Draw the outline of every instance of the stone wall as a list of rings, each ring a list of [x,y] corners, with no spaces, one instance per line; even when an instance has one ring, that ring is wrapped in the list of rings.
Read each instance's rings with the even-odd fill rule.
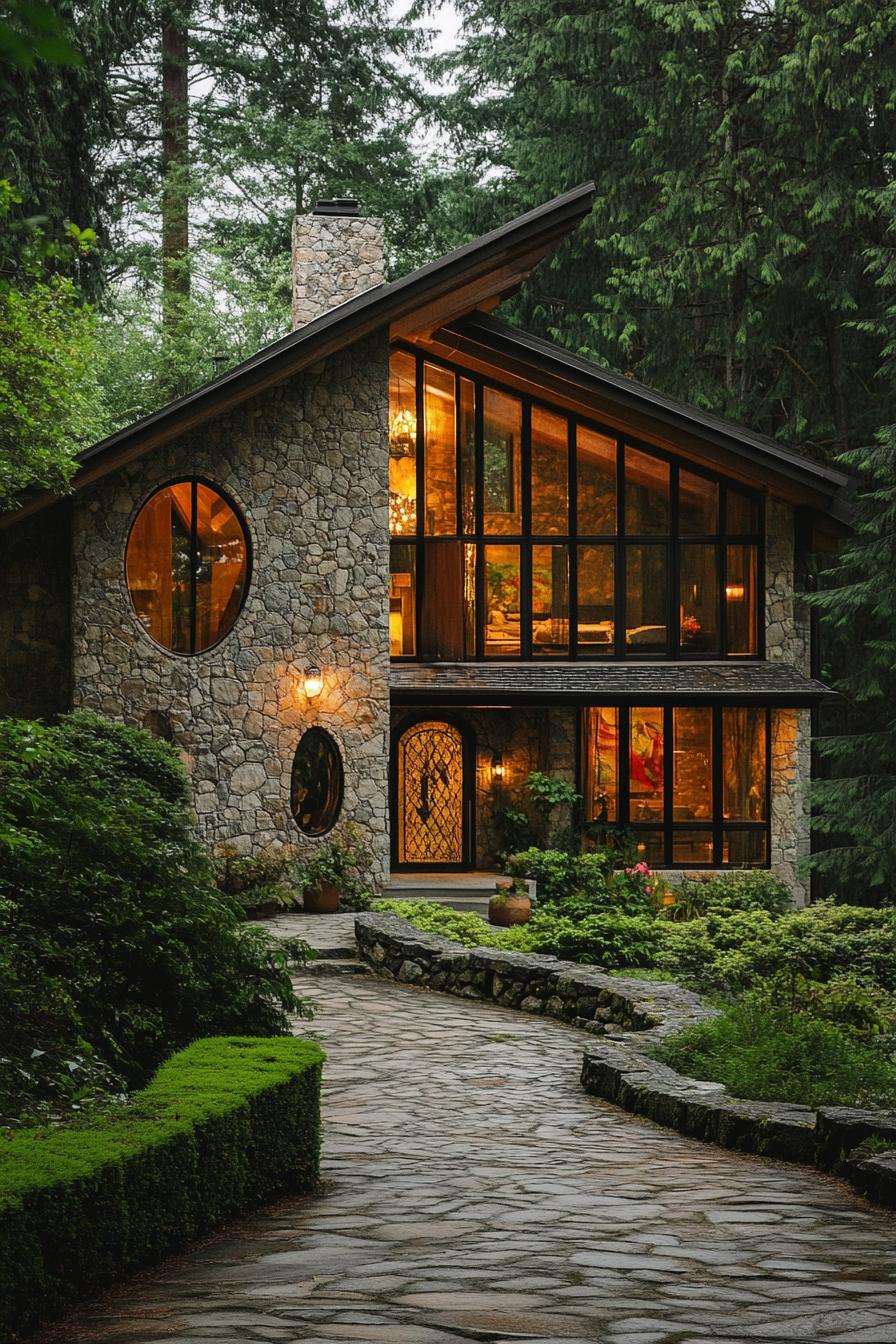
[[[407,921],[391,914],[363,913],[355,918],[355,933],[360,958],[378,972],[407,984],[415,984],[465,997],[485,999],[509,1008],[556,1017],[601,1036],[632,1032],[646,1033],[643,1041],[656,1044],[670,1034],[719,1015],[717,1010],[703,1006],[697,995],[675,984],[612,977],[599,967],[564,961],[552,956],[511,952],[491,947],[467,948],[435,934],[421,932]]]
[[[387,773],[389,697],[387,479],[387,348],[385,336],[375,336],[356,345],[184,439],[121,469],[76,497],[73,515],[74,596],[74,703],[139,725],[167,724],[191,774],[200,833],[210,842],[229,842],[243,852],[273,844],[303,841],[289,811],[290,773],[301,733],[314,724],[328,728],[340,746],[345,764],[345,801],[341,819],[358,822],[376,853],[376,875],[388,873]],[[134,515],[153,489],[168,479],[198,475],[223,488],[241,509],[252,539],[253,568],[244,607],[231,632],[215,647],[191,658],[172,655],[151,641],[134,614],[124,579],[125,545]],[[324,671],[322,695],[307,701],[301,686],[302,669],[314,663]]]
[[[801,869],[810,852],[810,818],[807,794],[811,773],[811,713],[807,710],[774,710],[772,716],[771,870],[788,886],[800,906],[809,900],[809,879]],[[790,505],[768,497],[766,504],[766,660],[786,662],[807,676],[811,671],[810,620],[808,608],[799,598],[795,560],[795,509]]]
[[[475,743],[476,774],[475,791],[476,832],[475,866],[487,870],[495,867],[502,844],[499,815],[508,806],[533,812],[525,784],[531,771],[540,771],[575,784],[576,742],[576,714],[573,708],[523,709],[465,709],[452,712],[452,717],[469,728]],[[405,721],[422,715],[440,719],[446,714],[444,708],[392,709],[393,730]],[[495,753],[502,753],[505,780],[499,784],[492,779],[492,764]],[[570,817],[557,808],[555,826],[569,825]]]
[[[68,500],[0,534],[0,715],[39,718],[50,718],[70,708],[71,534],[70,506]]]

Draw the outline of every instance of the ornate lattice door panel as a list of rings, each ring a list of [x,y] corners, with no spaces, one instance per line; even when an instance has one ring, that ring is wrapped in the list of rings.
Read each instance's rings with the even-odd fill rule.
[[[463,864],[465,857],[464,834],[464,745],[461,732],[452,725],[438,721],[425,721],[408,728],[398,742],[396,765],[397,773],[397,810],[398,860],[400,864],[445,866]]]

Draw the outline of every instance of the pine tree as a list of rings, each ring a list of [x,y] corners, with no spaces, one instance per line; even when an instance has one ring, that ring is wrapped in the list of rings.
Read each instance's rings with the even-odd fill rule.
[[[890,902],[896,900],[896,423],[884,426],[870,446],[845,453],[839,461],[863,482],[856,502],[854,532],[832,565],[823,572],[821,590],[807,599],[817,607],[829,632],[835,685],[845,698],[840,732],[815,740],[824,777],[814,784],[813,824],[828,845],[813,856],[813,866],[833,882],[835,890],[865,900],[870,893]],[[876,193],[879,209],[892,222],[882,245],[869,253],[870,270],[886,301],[881,317],[865,321],[885,345],[880,381],[892,385],[896,375],[896,186],[889,184]]]
[[[445,121],[457,121],[478,170],[499,169],[477,207],[480,215],[533,204],[592,175],[597,183],[596,210],[550,265],[539,269],[513,310],[516,320],[690,401],[746,422],[823,459],[870,437],[888,397],[872,386],[879,355],[875,338],[853,322],[877,302],[861,253],[881,240],[881,223],[867,189],[883,182],[884,157],[896,130],[896,11],[873,0],[771,0],[762,4],[723,0],[460,0],[466,40],[451,63],[459,86],[445,104]]]

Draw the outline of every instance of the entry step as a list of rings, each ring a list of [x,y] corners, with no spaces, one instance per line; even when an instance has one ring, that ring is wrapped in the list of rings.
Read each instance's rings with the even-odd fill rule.
[[[500,875],[494,872],[393,873],[382,895],[393,900],[428,900],[437,902],[459,911],[487,914],[489,898],[495,893],[495,882]]]

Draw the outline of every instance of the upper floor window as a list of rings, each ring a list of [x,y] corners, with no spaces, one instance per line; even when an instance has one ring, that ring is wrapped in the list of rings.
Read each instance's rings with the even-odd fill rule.
[[[190,478],[165,485],[149,497],[136,516],[128,540],[126,554],[126,582],[136,614],[149,635],[161,646],[177,654],[195,654],[210,648],[229,632],[241,609],[248,583],[249,547],[246,529],[234,506],[216,488]]]
[[[392,656],[450,660],[499,658],[755,657],[761,655],[761,500],[757,494],[662,452],[412,352],[401,350],[392,355],[390,421],[390,507],[393,542],[390,626]]]

